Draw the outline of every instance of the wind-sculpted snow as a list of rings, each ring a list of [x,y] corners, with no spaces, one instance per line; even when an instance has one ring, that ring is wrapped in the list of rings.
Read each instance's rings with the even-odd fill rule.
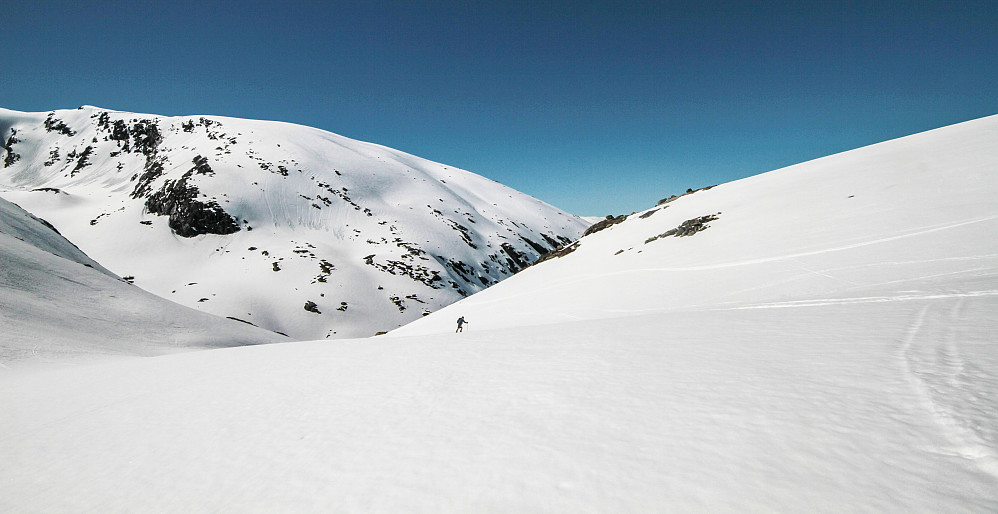
[[[488,179],[384,147],[297,125],[206,116],[164,117],[85,108],[29,114],[0,109],[0,132],[5,148],[0,177],[0,194],[43,216],[111,270],[168,299],[215,314],[237,317],[302,339],[369,335],[396,327],[503,280],[536,260],[544,252],[578,237],[589,223]]]
[[[278,342],[287,339],[276,334],[233,321],[220,318],[174,304],[131,285],[104,268],[59,234],[54,228],[15,205],[0,198],[0,354],[0,369],[17,364],[92,358],[97,355],[155,355],[193,348],[205,348]]]

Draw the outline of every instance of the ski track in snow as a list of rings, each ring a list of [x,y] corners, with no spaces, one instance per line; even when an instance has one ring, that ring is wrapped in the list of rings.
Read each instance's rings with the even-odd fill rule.
[[[974,381],[965,381],[966,364],[960,354],[952,326],[960,321],[965,298],[984,295],[953,295],[944,299],[955,300],[945,316],[928,315],[941,310],[939,304],[931,303],[923,306],[911,322],[899,348],[901,368],[926,409],[933,416],[946,439],[952,443],[950,447],[935,449],[941,453],[957,456],[968,460],[983,471],[998,479],[998,454],[993,446],[986,443],[970,424],[972,420],[963,419],[954,410],[953,405],[967,401],[966,385]],[[990,291],[988,295],[998,295],[998,291]]]
[[[989,216],[919,228],[900,235],[879,238],[856,243],[815,250],[747,260],[727,262],[698,266],[664,267],[650,267],[634,268],[596,273],[579,273],[574,277],[549,282],[541,289],[524,288],[520,294],[490,295],[489,300],[479,300],[481,305],[501,303],[520,297],[526,297],[544,291],[548,291],[567,286],[582,284],[597,278],[607,278],[631,275],[646,275],[654,273],[678,273],[696,271],[707,271],[794,260],[800,258],[850,250],[934,233],[959,227],[977,224],[998,219],[998,215]],[[981,256],[946,258],[940,260],[955,260],[986,259],[994,257],[994,254]],[[805,269],[805,271],[841,281],[840,278]],[[880,266],[889,263],[877,262],[863,266]],[[933,262],[936,260],[924,260],[922,261],[909,261],[917,263]],[[628,312],[650,312],[637,310]],[[786,280],[791,281],[797,278],[792,277]],[[994,266],[985,269],[996,269]],[[798,267],[804,268],[798,263]]]
[[[989,255],[898,261],[887,261],[870,264],[828,267],[810,274],[814,274],[856,286],[844,289],[843,293],[856,289],[867,289],[914,282],[920,280],[989,272],[998,275],[998,267],[994,264],[998,258],[998,253]],[[977,267],[917,276],[907,276],[900,279],[862,283],[846,280],[831,273],[897,266],[921,265],[948,262],[963,262],[965,261],[984,261],[992,264]],[[778,281],[769,282],[758,286],[727,291],[717,300],[725,296],[735,296],[765,289],[771,289],[775,286],[787,284],[801,279],[801,275],[794,275]],[[781,306],[793,302],[783,302],[771,305]],[[762,308],[772,304],[759,304]],[[751,305],[742,308],[753,308]]]
[[[768,303],[711,310],[739,310],[814,307],[833,305],[891,302],[902,301],[939,300],[949,300],[970,297],[977,297],[998,296],[998,290],[989,290],[985,291],[975,291],[960,293],[908,295],[867,297],[857,297],[818,299]]]
[[[899,235],[868,240],[856,243],[815,250],[747,260],[727,262],[700,266],[668,267],[655,267],[623,270],[608,273],[603,276],[615,276],[638,273],[702,271],[744,266],[797,259],[803,257],[820,255],[865,247],[905,239],[960,227],[989,221],[998,220],[998,215],[983,217],[921,228]]]
[[[876,145],[677,199],[665,214],[635,216],[583,240],[574,252],[549,261],[379,338],[272,345],[68,366],[12,369],[0,373],[0,511],[434,512],[998,512],[998,243],[995,237],[998,188],[998,116],[931,134]],[[270,176],[260,208],[276,220],[274,238],[303,243],[285,224],[328,222]],[[710,212],[725,213],[707,234],[637,246],[688,218]],[[187,328],[174,316],[153,328],[176,337]],[[21,316],[60,320],[62,305],[53,314],[23,308]],[[453,334],[455,311],[471,320],[466,334]],[[122,327],[100,323],[96,331],[109,337]],[[352,227],[338,226],[330,236],[350,239]],[[43,294],[54,274],[38,269]],[[350,145],[361,158],[378,148]],[[96,320],[103,314],[94,308],[83,315]],[[272,229],[261,221],[254,236]]]

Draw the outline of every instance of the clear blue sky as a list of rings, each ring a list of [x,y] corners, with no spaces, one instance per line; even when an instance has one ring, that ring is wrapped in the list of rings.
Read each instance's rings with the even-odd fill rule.
[[[60,2],[27,0],[6,3],[0,15],[0,107],[39,112],[88,104],[119,110],[171,115],[212,114],[298,123],[385,145],[484,175],[583,216],[626,213],[648,207],[669,194],[735,179],[892,138],[998,113],[998,1],[678,2],[375,2],[188,2],[184,1]]]

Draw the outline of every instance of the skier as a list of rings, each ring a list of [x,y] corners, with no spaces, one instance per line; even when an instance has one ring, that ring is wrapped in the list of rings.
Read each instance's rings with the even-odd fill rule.
[[[463,325],[467,323],[469,323],[464,319],[463,315],[457,319],[457,328],[455,332],[455,333],[464,331],[463,330]]]

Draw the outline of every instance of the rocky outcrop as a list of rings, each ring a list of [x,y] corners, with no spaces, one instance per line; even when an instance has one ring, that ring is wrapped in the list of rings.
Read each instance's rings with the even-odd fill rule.
[[[667,237],[686,237],[709,228],[708,222],[713,221],[717,219],[717,215],[707,215],[687,220],[683,222],[677,227],[646,240],[645,245],[656,240]]]
[[[548,260],[565,256],[575,251],[579,247],[579,243],[577,240],[576,242],[566,245],[561,246],[553,250],[542,255],[534,264],[535,265]]]
[[[153,214],[169,216],[168,226],[178,235],[184,237],[192,237],[204,234],[216,234],[223,235],[238,232],[240,228],[238,221],[224,211],[219,204],[211,200],[200,200],[200,191],[194,186],[188,183],[191,176],[205,163],[199,163],[195,157],[195,168],[185,173],[180,180],[167,180],[159,190],[149,195],[145,203],[146,210]]]
[[[20,141],[16,137],[17,130],[13,128],[10,129],[11,134],[2,147],[6,150],[6,154],[4,158],[4,167],[12,166],[15,163],[20,159],[20,155],[14,152],[14,144]]]
[[[627,219],[627,215],[611,216],[613,215],[605,217],[607,218],[594,224],[584,231],[583,237],[600,231],[622,222]]]

